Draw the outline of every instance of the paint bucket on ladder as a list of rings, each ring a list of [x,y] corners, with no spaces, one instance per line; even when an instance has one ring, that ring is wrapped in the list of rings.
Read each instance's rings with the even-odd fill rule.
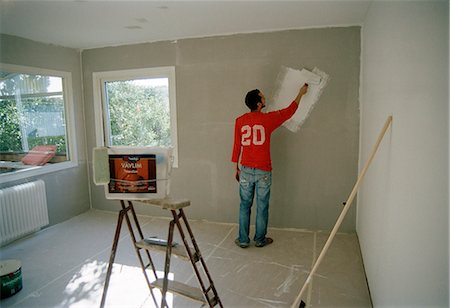
[[[0,293],[0,298],[6,298],[11,296],[19,292],[22,288],[22,281],[21,262],[18,260],[0,260],[0,284],[1,288]]]

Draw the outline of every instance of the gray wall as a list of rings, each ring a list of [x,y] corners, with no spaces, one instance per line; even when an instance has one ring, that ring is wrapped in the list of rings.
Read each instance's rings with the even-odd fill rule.
[[[363,28],[361,122],[361,167],[364,162],[387,116],[393,114],[393,124],[381,146],[359,194],[358,209],[358,231],[366,272],[374,307],[449,307],[449,196],[448,162],[449,104],[448,88],[449,48],[448,1],[431,2],[374,2],[369,9]]]
[[[85,128],[81,76],[80,52],[73,49],[50,45],[8,35],[0,34],[0,63],[19,65],[69,72],[72,72],[72,79],[73,99],[75,114],[76,136],[78,148],[78,165],[77,167],[44,175],[37,177],[45,181],[50,224],[55,224],[64,221],[89,209],[90,204],[86,157]],[[17,184],[33,180],[36,178],[28,178],[22,180],[2,184],[2,187],[11,186]]]
[[[329,74],[331,79],[313,113],[298,133],[291,133],[283,127],[275,132],[272,140],[273,178],[270,226],[321,229],[329,229],[334,223],[356,179],[359,143],[359,113],[360,27],[355,27],[335,28],[287,31],[171,41],[86,50],[82,52],[83,77],[84,81],[88,156],[92,159],[92,148],[96,146],[92,85],[92,72],[163,66],[176,66],[179,166],[172,174],[171,191],[173,197],[188,198],[193,202],[187,213],[190,218],[224,222],[237,222],[239,202],[238,185],[234,178],[234,166],[231,162],[234,120],[238,115],[248,111],[243,102],[246,91],[259,87],[270,99],[274,90],[273,86],[281,66],[312,69],[316,66]],[[96,187],[90,179],[92,190],[92,204],[94,208],[117,211],[120,203],[104,199],[103,187]],[[355,230],[355,212],[352,208],[343,224],[342,230]],[[163,216],[162,210],[138,205],[138,212]]]

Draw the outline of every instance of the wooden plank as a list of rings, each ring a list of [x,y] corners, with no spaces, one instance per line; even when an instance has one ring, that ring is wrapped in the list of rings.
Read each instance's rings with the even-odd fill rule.
[[[157,245],[148,243],[144,240],[140,240],[142,241],[136,242],[136,246],[140,248],[159,252],[166,253],[166,246]],[[179,244],[173,247],[172,248],[172,255],[187,260],[189,260],[189,256],[187,253],[184,245],[179,245]],[[194,257],[194,261],[197,262],[198,260],[197,254],[195,253],[194,249],[190,248],[191,252],[191,253]]]
[[[206,301],[202,291],[200,288],[196,288],[185,284],[180,282],[169,280],[168,283],[168,291],[170,291],[195,300],[202,302],[202,303],[206,303]],[[153,282],[152,285],[162,290],[164,281],[163,277]]]
[[[137,200],[140,202],[151,205],[156,206],[158,206],[164,209],[174,210],[190,206],[190,200],[186,199],[174,199],[167,198],[163,199],[157,199],[141,200]]]
[[[302,307],[306,305],[301,299],[304,292],[311,281],[321,262],[329,248],[346,214],[352,203],[352,202],[358,191],[358,189],[377,151],[380,144],[384,137],[387,130],[392,122],[393,117],[389,115],[378,137],[376,142],[373,147],[368,159],[359,175],[355,184],[346,202],[344,203],[345,205],[338,218],[336,223],[333,228],[328,238],[312,268],[303,286],[291,307],[291,308]]]

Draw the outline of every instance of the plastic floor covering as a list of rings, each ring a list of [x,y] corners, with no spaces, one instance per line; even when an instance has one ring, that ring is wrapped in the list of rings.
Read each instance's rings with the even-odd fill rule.
[[[118,213],[91,210],[64,222],[0,248],[0,259],[19,259],[22,265],[23,290],[0,302],[0,307],[99,307],[101,299]],[[274,239],[274,244],[261,248],[255,247],[253,242],[249,248],[243,249],[236,246],[234,242],[239,228],[236,224],[226,224],[189,220],[190,224],[224,307],[291,307],[328,236],[326,232],[271,228],[268,235]],[[356,234],[338,233],[326,256],[311,283],[304,297],[307,307],[372,307]],[[122,230],[106,300],[106,307],[155,307],[129,236],[125,222]],[[197,287],[198,283],[189,262],[172,256],[169,278]],[[139,216],[139,220],[145,236],[167,237],[168,218]],[[168,292],[167,301],[170,307],[201,307],[202,303]],[[151,255],[159,276],[163,276],[164,254],[152,251]],[[180,242],[177,231],[174,240]],[[160,296],[159,291],[155,291],[156,297]],[[189,218],[189,209],[185,211]]]

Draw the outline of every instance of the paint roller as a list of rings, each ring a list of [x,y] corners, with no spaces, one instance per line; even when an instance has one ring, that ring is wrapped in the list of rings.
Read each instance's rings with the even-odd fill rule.
[[[97,147],[93,149],[93,180],[96,185],[105,185],[109,184],[110,180],[109,164],[108,147]]]
[[[301,73],[306,77],[306,82],[309,86],[311,84],[316,85],[320,84],[320,83],[322,79],[319,75],[313,73],[305,69],[302,69]]]
[[[344,202],[345,206],[342,211],[325,244],[320,254],[310,272],[299,294],[295,300],[291,308],[306,308],[306,303],[301,299],[304,292],[311,281],[313,276],[325,255],[333,240],[350,206],[367,171],[387,130],[390,126],[392,122],[392,114],[387,119],[370,154],[368,159],[365,164],[346,202]],[[300,301],[299,305],[297,303]]]

